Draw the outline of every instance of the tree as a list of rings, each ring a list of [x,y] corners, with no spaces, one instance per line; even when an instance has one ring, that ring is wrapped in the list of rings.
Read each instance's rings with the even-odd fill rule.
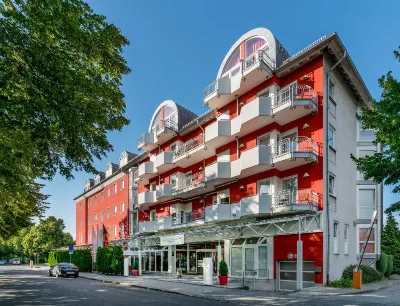
[[[41,194],[37,179],[51,180],[57,172],[69,179],[73,178],[72,172],[83,170],[96,174],[92,158],[102,159],[113,147],[106,138],[109,131],[120,130],[130,122],[124,117],[125,107],[124,96],[121,91],[122,77],[130,71],[122,55],[123,47],[129,45],[128,41],[113,24],[108,23],[105,17],[94,13],[88,4],[80,0],[2,0],[0,4],[0,195],[0,237],[8,237],[17,233],[18,229],[29,225],[31,216],[42,216],[45,209],[47,196]]]
[[[383,230],[381,240],[382,238],[381,245],[381,251],[386,254],[393,255],[393,272],[399,275],[400,271],[400,231],[399,226],[394,216],[390,213],[388,213],[386,223]]]
[[[379,84],[382,89],[381,101],[372,101],[372,105],[371,109],[363,107],[361,115],[357,115],[357,118],[362,121],[364,128],[375,129],[376,133],[376,142],[382,143],[384,150],[380,153],[360,158],[351,157],[356,162],[357,168],[363,174],[366,179],[372,178],[376,182],[394,186],[393,193],[400,193],[400,99],[400,82],[393,77],[391,71],[379,79]],[[386,212],[400,211],[400,201],[391,205]],[[394,51],[395,58],[400,61],[400,51]]]

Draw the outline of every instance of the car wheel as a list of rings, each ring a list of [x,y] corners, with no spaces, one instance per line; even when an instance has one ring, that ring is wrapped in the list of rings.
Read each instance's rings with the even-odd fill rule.
[[[56,272],[56,278],[59,278],[59,272]]]
[[[74,275],[74,278],[77,278],[78,276],[79,275]]]
[[[52,277],[53,276],[51,271],[49,271],[49,276]]]

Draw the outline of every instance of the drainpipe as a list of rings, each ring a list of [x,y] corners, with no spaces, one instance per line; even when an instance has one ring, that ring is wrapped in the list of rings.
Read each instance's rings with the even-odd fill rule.
[[[329,78],[334,69],[338,66],[347,55],[347,51],[345,49],[343,56],[339,61],[338,60],[332,68],[327,71],[324,82],[324,98],[323,109],[324,119],[323,117],[324,125],[324,142],[323,151],[324,149],[323,167],[326,171],[323,171],[324,191],[324,208],[326,219],[326,223],[327,233],[326,238],[327,242],[326,257],[326,267],[325,271],[326,275],[326,283],[328,284],[329,280],[330,260],[330,226],[329,203],[329,184],[328,180],[329,174],[329,147],[328,143],[329,131]]]
[[[238,95],[235,95],[236,99],[236,116],[240,115],[239,114],[239,102]]]
[[[205,143],[205,132],[203,127],[199,124],[199,120],[197,118],[196,122],[198,127],[202,130],[203,136],[204,149],[206,150],[207,149]]]
[[[239,159],[239,140],[237,135],[235,138],[236,139],[237,147],[237,153],[236,151],[237,155],[237,159]]]

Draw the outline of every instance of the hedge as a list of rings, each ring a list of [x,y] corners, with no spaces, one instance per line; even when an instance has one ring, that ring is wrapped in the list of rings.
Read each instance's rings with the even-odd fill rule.
[[[75,250],[73,254],[71,256],[71,263],[72,263],[78,267],[82,272],[88,272],[92,271],[92,260],[91,251],[89,250]],[[58,263],[64,262],[69,263],[70,261],[70,256],[68,251],[55,251],[49,253],[48,262],[49,265],[52,266],[56,265]]]
[[[342,278],[341,279],[333,281],[330,281],[328,284],[329,287],[342,288],[351,288],[353,285],[353,281],[352,279]]]
[[[382,253],[379,259],[376,263],[376,269],[380,272],[385,275],[388,267],[389,255]]]
[[[108,274],[123,275],[123,261],[124,257],[123,254],[123,250],[121,246],[109,246],[107,247],[98,247],[96,254],[96,270],[103,274]]]
[[[392,255],[387,255],[388,257],[387,268],[385,272],[385,276],[388,277],[393,273],[394,265],[394,256]]]
[[[381,273],[373,268],[369,267],[370,266],[361,265],[360,268],[362,272],[362,283],[365,284],[370,283],[381,280],[383,277],[382,273]],[[355,265],[350,265],[345,268],[343,272],[342,277],[344,279],[353,279],[353,271],[355,267]]]

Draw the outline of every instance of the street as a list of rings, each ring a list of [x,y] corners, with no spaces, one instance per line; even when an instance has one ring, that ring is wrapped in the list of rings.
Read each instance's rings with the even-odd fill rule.
[[[227,303],[207,299],[190,297],[178,294],[128,287],[121,285],[101,282],[80,278],[59,278],[49,277],[47,273],[29,268],[25,265],[17,266],[0,266],[0,305],[84,305],[125,305],[129,304],[170,305],[222,305]],[[232,297],[225,300],[234,304],[251,305],[322,305],[326,306],[335,305],[400,305],[400,284],[393,286],[378,292],[368,293],[358,295],[322,297],[316,296],[303,296],[296,294],[283,295],[269,292],[267,297],[260,298],[257,291],[242,291],[243,298]]]

